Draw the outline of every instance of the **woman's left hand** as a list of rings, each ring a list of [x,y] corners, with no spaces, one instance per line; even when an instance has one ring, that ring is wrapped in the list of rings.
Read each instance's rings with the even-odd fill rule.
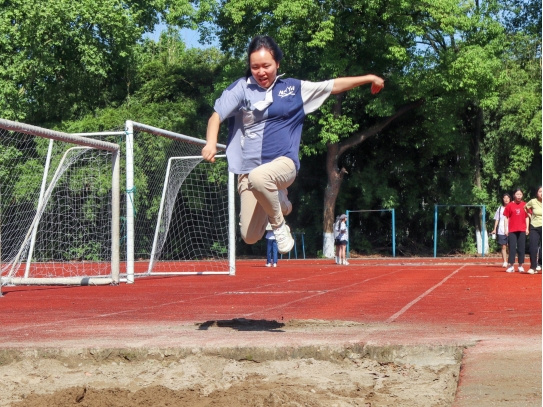
[[[384,80],[381,78],[377,76],[375,76],[371,86],[371,92],[372,94],[376,94],[381,91],[384,87]]]

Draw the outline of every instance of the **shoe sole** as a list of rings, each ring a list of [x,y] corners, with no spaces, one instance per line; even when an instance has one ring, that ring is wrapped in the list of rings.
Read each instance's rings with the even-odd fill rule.
[[[278,252],[281,254],[285,254],[291,251],[294,246],[294,241],[295,240],[291,239],[291,242],[288,248],[286,248],[280,249],[278,246]]]
[[[288,238],[287,239],[288,243],[281,241],[281,243],[276,235],[276,238],[278,248],[278,252],[281,254],[285,254],[291,251],[294,246],[294,240],[290,232],[290,227],[287,225],[285,225],[286,228],[288,233],[287,234]],[[285,247],[283,246],[288,245]]]

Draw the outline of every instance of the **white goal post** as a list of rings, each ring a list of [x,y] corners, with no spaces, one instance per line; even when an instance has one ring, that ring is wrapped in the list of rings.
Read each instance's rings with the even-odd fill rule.
[[[83,285],[118,284],[120,277],[120,145],[113,143],[85,138],[26,124],[0,119],[0,272],[2,285],[24,284],[57,285]]]
[[[225,155],[218,155],[215,163],[204,162],[200,152],[206,141],[131,121],[125,122],[125,131],[115,131],[69,134],[6,120],[0,120],[0,270],[1,284],[82,285],[133,283],[136,276],[189,274],[235,274],[235,176],[228,172]],[[126,180],[126,194],[120,195],[120,172]],[[218,145],[219,150],[224,151],[226,146]]]
[[[125,216],[126,250],[126,282],[133,283],[135,277],[154,275],[192,275],[235,274],[235,176],[228,172],[225,155],[218,155],[215,164],[202,160],[201,151],[206,141],[133,121],[127,121],[125,126],[126,138],[126,212]],[[227,147],[219,143],[218,149],[224,151]]]

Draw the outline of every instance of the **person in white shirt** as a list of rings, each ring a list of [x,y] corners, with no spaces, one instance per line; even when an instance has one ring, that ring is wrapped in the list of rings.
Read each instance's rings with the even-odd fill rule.
[[[501,253],[503,261],[503,267],[506,268],[508,267],[508,239],[507,235],[505,231],[505,221],[504,210],[506,206],[510,203],[511,197],[508,193],[504,193],[502,199],[502,204],[497,210],[494,217],[495,222],[494,227],[492,234],[497,236],[497,242],[501,247]]]
[[[349,264],[346,258],[346,248],[348,240],[348,231],[346,221],[347,217],[344,213],[340,217],[340,221],[338,227],[338,236],[337,236],[339,251],[338,264],[343,265],[349,265]]]
[[[267,242],[267,260],[266,267],[277,267],[278,259],[278,253],[277,242],[271,226],[268,222],[268,226],[266,228],[266,233],[265,237]]]

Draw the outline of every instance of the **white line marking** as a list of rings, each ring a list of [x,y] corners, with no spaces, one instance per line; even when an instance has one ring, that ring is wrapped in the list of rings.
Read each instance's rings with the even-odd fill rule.
[[[403,314],[410,308],[415,304],[421,300],[434,290],[439,287],[443,284],[450,278],[466,266],[462,266],[454,271],[438,283],[426,291],[418,297],[409,303],[405,306],[399,311],[387,319],[386,323],[391,323]]]
[[[293,293],[297,294],[302,293],[326,293],[329,291],[323,290],[306,290],[302,291],[233,291],[221,293],[220,295],[252,295],[256,294],[277,295],[291,294]]]
[[[318,291],[314,294],[307,296],[285,303],[275,306],[266,308],[257,312],[253,312],[245,314],[244,316],[247,317],[264,312],[268,312],[272,310],[285,308],[293,304],[301,302],[306,301],[314,297],[343,290],[349,288],[366,283],[370,281],[394,274],[399,273],[401,270],[397,270],[388,273],[377,275],[378,276],[368,278],[362,281],[343,286],[333,289],[326,291],[318,292]],[[335,274],[335,272],[330,274]]]

